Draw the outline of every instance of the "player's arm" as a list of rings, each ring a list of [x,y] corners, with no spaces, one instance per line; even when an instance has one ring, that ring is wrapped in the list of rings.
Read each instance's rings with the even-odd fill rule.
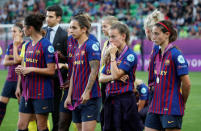
[[[13,52],[14,62],[16,64],[20,63],[22,60],[22,59],[18,53],[18,50],[17,45],[14,44],[13,48]]]
[[[121,77],[125,74],[124,70],[120,69],[117,67],[117,63],[115,59],[116,59],[116,56],[115,55],[111,55],[111,73],[113,80],[117,80],[121,78],[119,77]]]
[[[146,103],[146,100],[139,100],[138,105],[138,112],[143,109]]]
[[[64,103],[64,107],[67,108],[67,105],[71,105],[71,100],[73,88],[73,78],[74,70],[73,68],[72,74],[70,79],[70,83],[68,93],[68,95]]]
[[[4,60],[3,65],[5,66],[9,66],[14,65],[14,60],[8,60],[11,58],[7,55],[6,54]]]
[[[86,88],[85,89],[85,90],[82,96],[82,103],[85,103],[88,99],[89,101],[90,93],[91,91],[95,81],[98,75],[99,65],[100,67],[100,61],[98,60],[91,60],[90,62],[89,60],[90,70],[91,68],[91,73],[90,73]]]
[[[180,77],[181,81],[182,94],[184,102],[184,104],[186,104],[190,91],[191,84],[190,81],[189,75],[184,75]]]
[[[22,72],[25,76],[27,74],[33,72],[44,75],[54,75],[55,73],[55,63],[49,63],[48,65],[47,63],[47,68],[43,68],[31,67],[23,67]]]
[[[101,83],[105,83],[109,82],[113,80],[112,75],[108,75],[101,73],[99,77],[99,82]]]

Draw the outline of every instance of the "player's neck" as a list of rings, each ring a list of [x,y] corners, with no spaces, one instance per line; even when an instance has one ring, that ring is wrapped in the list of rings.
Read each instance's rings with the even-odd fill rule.
[[[32,41],[32,45],[38,44],[37,43],[38,41],[42,39],[42,35],[39,33],[35,33],[31,35],[31,38],[33,42]]]
[[[119,51],[120,54],[124,49],[126,45],[126,43],[123,43],[121,47],[118,49]]]
[[[85,42],[88,38],[89,37],[85,34],[83,34],[83,36],[82,34],[78,40],[79,47],[81,47]]]
[[[164,42],[161,46],[160,44],[161,48],[161,53],[164,54],[164,52],[169,43],[167,40],[166,42]]]

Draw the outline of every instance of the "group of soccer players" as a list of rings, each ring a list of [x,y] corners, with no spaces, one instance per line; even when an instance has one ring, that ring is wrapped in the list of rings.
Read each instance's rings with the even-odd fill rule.
[[[98,121],[101,121],[101,129],[104,131],[141,131],[144,129],[147,131],[158,131],[162,130],[173,131],[177,131],[181,130],[182,118],[190,89],[190,82],[188,74],[188,66],[186,61],[181,52],[171,43],[175,41],[177,37],[177,33],[171,22],[163,19],[161,12],[156,10],[145,19],[145,32],[148,39],[154,42],[154,47],[150,59],[148,84],[149,88],[141,81],[136,81],[137,55],[128,47],[130,38],[129,30],[127,26],[119,21],[113,16],[107,16],[101,21],[103,34],[108,38],[101,51],[100,44],[94,35],[90,34],[91,22],[90,16],[85,13],[78,13],[71,17],[68,33],[65,52],[67,54],[62,54],[60,48],[54,48],[53,39],[59,37],[56,30],[53,35],[51,32],[55,26],[44,28],[46,33],[42,34],[42,28],[45,17],[40,14],[31,14],[25,17],[23,27],[19,24],[15,24],[12,29],[13,35],[13,44],[9,45],[4,64],[9,66],[8,76],[0,100],[0,124],[5,114],[6,106],[10,97],[15,97],[14,94],[19,98],[19,110],[18,131],[28,131],[29,122],[34,118],[37,122],[37,130],[42,131],[48,131],[47,121],[49,113],[54,111],[55,88],[64,92],[59,101],[60,106],[56,107],[60,110],[59,119],[54,126],[58,123],[58,128],[53,130],[67,131],[72,120],[76,125],[78,131],[94,131]],[[57,16],[56,9],[62,10],[59,6],[53,6],[52,10],[47,13],[46,20],[55,17],[55,20],[60,20],[61,16]],[[63,67],[67,69],[66,78],[62,79],[61,70]],[[30,41],[25,43],[23,39],[23,35],[30,37]],[[54,76],[56,70],[59,82],[55,83]],[[136,101],[135,91],[139,92],[139,102]],[[64,59],[65,63],[60,63],[60,59]],[[62,87],[61,89],[54,87],[56,86]],[[133,89],[136,85],[137,90]],[[58,42],[57,45],[62,44]]]

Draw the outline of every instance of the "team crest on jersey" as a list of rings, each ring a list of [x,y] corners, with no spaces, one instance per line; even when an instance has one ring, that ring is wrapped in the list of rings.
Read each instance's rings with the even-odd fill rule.
[[[146,89],[144,88],[142,88],[141,91],[142,94],[145,94],[146,93]]]
[[[72,53],[69,53],[69,57],[72,57]]]
[[[54,53],[54,49],[52,45],[50,45],[48,46],[48,50],[50,53]]]
[[[85,53],[85,51],[81,51],[81,55],[84,55]]]
[[[135,58],[133,54],[131,54],[127,56],[127,60],[130,62],[132,62],[136,59]]]
[[[165,65],[169,65],[170,64],[170,60],[165,60]]]
[[[99,49],[98,45],[96,44],[94,44],[93,43],[92,48],[94,51],[98,51]]]
[[[183,64],[184,63],[185,63],[184,57],[181,55],[179,55],[177,59],[179,63]]]
[[[40,50],[37,50],[36,53],[38,56],[40,54]]]

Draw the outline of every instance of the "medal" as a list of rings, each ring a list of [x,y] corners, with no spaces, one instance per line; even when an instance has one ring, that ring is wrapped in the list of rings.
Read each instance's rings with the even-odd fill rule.
[[[156,79],[157,85],[159,82],[159,77],[157,77]]]

